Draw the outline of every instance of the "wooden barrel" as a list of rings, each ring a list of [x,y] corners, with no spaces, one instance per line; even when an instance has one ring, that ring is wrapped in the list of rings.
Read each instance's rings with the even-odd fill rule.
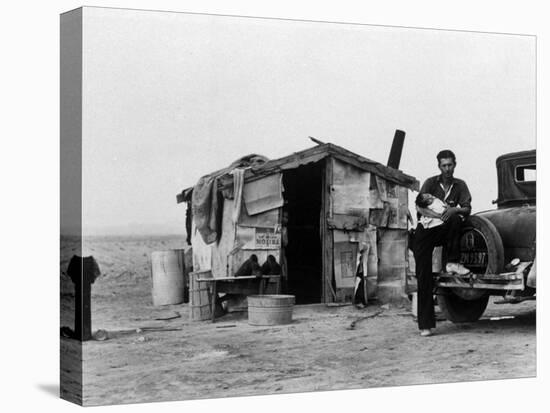
[[[184,249],[174,249],[176,250],[158,251],[154,251],[151,256],[152,282],[152,297],[154,306],[177,304],[184,302],[185,289],[186,285],[184,273]]]
[[[199,321],[211,319],[211,305],[209,297],[209,292],[208,283],[204,282],[198,282],[196,278],[213,278],[210,270],[205,271],[189,272],[189,297],[190,319],[193,321]]]
[[[295,302],[295,295],[254,295],[248,297],[248,321],[250,325],[257,325],[264,326],[284,324],[288,324],[292,322],[292,316],[293,306]]]

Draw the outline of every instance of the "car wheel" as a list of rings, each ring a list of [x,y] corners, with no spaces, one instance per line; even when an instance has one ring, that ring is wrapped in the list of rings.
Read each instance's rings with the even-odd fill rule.
[[[474,215],[468,217],[462,226],[461,235],[461,262],[475,273],[482,274],[496,274],[502,272],[504,265],[504,249],[501,237],[493,223],[483,217]],[[469,301],[477,300],[488,294],[486,290],[464,288],[453,288],[453,293],[464,300]]]
[[[446,319],[454,323],[473,322],[478,320],[486,309],[488,303],[489,295],[485,295],[479,298],[466,300],[460,297],[453,292],[453,289],[444,289],[441,295],[438,295],[437,300],[439,306],[442,313]]]
[[[461,233],[461,262],[476,273],[494,274],[499,273],[503,270],[504,264],[504,248],[502,240],[498,231],[493,223],[484,217],[475,215],[467,218],[462,226]]]

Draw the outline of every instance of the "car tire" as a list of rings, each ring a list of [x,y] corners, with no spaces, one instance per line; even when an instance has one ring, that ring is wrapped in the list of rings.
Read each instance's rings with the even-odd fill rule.
[[[487,307],[489,296],[488,291],[479,289],[459,288],[446,288],[441,290],[437,300],[442,313],[447,320],[456,323],[477,321],[481,316]],[[462,227],[462,234],[473,229],[482,235],[487,246],[487,265],[485,273],[490,273],[494,274],[499,273],[503,270],[504,264],[504,249],[501,237],[493,223],[483,217],[474,215],[467,218]]]
[[[476,215],[467,217],[462,226],[462,234],[470,230],[474,230],[482,234],[487,246],[488,254],[488,262],[486,272],[494,274],[502,272],[505,262],[503,242],[497,229],[493,223],[483,216],[474,216]]]
[[[466,300],[461,298],[452,291],[454,289],[445,289],[444,294],[438,295],[437,300],[441,312],[446,319],[454,323],[473,322],[478,320],[486,309],[488,303],[489,295],[485,295],[477,299],[471,300]]]
[[[474,230],[482,235],[487,246],[488,255],[487,256],[488,261],[485,273],[496,274],[502,272],[505,260],[503,243],[499,233],[494,224],[484,217],[474,215],[467,218],[462,226],[462,233],[469,231]],[[487,294],[485,290],[463,288],[453,288],[452,292],[464,300],[470,301],[477,300]]]

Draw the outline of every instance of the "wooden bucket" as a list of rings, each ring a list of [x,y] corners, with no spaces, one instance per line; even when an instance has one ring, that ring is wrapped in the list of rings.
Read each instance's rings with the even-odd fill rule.
[[[186,282],[185,278],[184,249],[174,249],[176,250],[158,251],[153,252],[151,256],[152,282],[152,297],[154,306],[177,304],[184,302]]]
[[[248,321],[250,325],[270,326],[271,325],[290,324],[292,321],[292,316],[293,306],[295,302],[295,295],[254,295],[248,297]]]
[[[199,321],[211,319],[211,304],[208,292],[209,290],[208,283],[199,283],[196,278],[213,278],[211,270],[204,271],[190,272],[189,275],[189,297],[190,319],[193,321]]]

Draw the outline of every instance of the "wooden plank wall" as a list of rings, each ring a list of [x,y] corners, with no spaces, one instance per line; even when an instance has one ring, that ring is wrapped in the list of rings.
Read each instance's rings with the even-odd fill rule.
[[[336,302],[351,302],[354,291],[356,263],[361,241],[364,237],[368,227],[369,213],[371,205],[370,195],[371,177],[370,173],[335,158],[332,162],[332,183],[330,187],[331,207],[331,218],[329,222],[329,227],[332,233],[331,238],[333,254],[333,268],[335,283]]]
[[[332,203],[331,190],[333,182],[333,164],[334,160],[328,157],[325,161],[325,170],[322,179],[322,186],[323,190],[322,194],[321,223],[320,225],[321,229],[322,249],[323,253],[322,260],[322,276],[323,280],[322,287],[322,292],[323,302],[332,302],[336,301],[336,294],[334,289],[333,280],[333,237],[332,230],[328,228],[328,223],[332,218]]]
[[[333,233],[333,250],[338,244],[338,251],[333,251],[334,254],[344,251],[337,264],[344,258],[350,260],[348,251],[358,250],[358,243],[367,242],[373,249],[367,253],[367,267],[368,293],[371,298],[376,295],[381,302],[400,302],[404,295],[408,262],[407,237],[408,189],[336,159],[333,163],[331,194],[332,200],[332,218],[329,222],[329,227]],[[347,301],[353,291],[350,278],[343,276],[343,270],[336,273],[336,301]],[[347,271],[352,262],[341,267]]]
[[[377,295],[380,302],[385,303],[389,302],[398,303],[406,299],[405,290],[408,265],[408,235],[407,230],[399,229],[379,228],[377,248],[378,252],[378,276]]]

